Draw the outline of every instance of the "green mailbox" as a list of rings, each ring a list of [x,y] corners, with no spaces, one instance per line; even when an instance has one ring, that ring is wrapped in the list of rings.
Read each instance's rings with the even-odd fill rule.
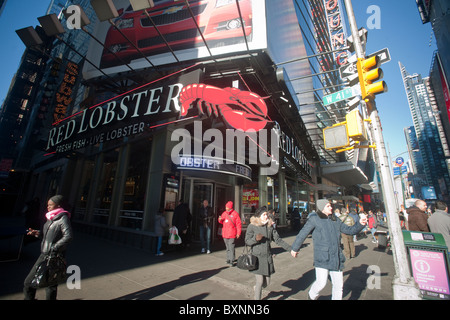
[[[424,298],[427,299],[450,300],[450,279],[449,270],[448,249],[442,235],[438,233],[430,233],[410,231],[403,231],[404,242],[408,253],[410,268],[414,278]]]

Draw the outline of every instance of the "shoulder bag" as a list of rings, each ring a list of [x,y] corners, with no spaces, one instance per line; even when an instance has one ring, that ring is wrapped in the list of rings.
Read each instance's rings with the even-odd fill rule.
[[[239,257],[237,261],[237,267],[240,269],[251,271],[257,269],[258,269],[258,258],[250,252],[248,250],[247,245],[243,246],[245,247],[243,252]]]

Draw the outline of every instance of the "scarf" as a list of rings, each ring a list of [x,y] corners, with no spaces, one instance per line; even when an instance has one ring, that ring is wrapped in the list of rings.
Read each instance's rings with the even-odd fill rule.
[[[70,213],[65,210],[62,208],[58,208],[56,209],[55,209],[46,213],[46,215],[45,215],[48,220],[52,220],[58,215],[63,212],[66,212],[69,218],[70,218]]]

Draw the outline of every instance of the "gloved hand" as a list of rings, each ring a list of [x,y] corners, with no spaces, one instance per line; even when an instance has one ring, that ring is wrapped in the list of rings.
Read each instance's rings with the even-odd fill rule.
[[[262,240],[264,236],[263,235],[259,233],[260,234],[257,234],[255,238],[256,238],[256,241],[261,241]]]

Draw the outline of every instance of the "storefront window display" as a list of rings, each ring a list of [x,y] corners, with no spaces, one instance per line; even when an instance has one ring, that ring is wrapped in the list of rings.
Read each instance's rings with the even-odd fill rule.
[[[145,199],[145,195],[147,184],[147,177],[150,158],[151,142],[146,140],[132,144],[129,156],[128,166],[123,195],[122,208],[120,211],[120,226],[140,230],[142,227],[142,223],[144,211]]]
[[[83,168],[80,188],[80,194],[77,200],[76,206],[76,210],[74,215],[74,219],[83,221],[85,218],[90,189],[92,183],[92,179],[94,172],[94,168],[95,164],[93,159],[89,159],[85,161]]]
[[[118,153],[118,149],[114,149],[104,154],[103,165],[101,173],[99,186],[97,190],[94,208],[93,213],[93,222],[98,223],[104,224],[108,224],[113,193],[115,178],[117,167]]]

